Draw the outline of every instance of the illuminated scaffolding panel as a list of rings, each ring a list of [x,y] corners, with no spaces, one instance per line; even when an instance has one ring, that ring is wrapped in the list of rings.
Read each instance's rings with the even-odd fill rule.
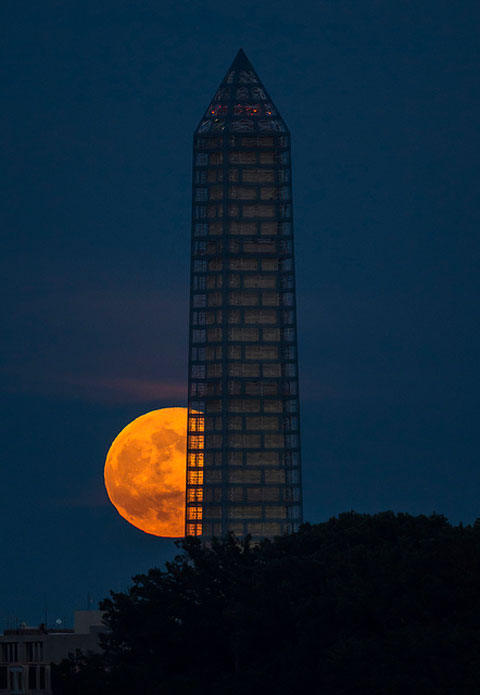
[[[256,539],[294,531],[302,521],[302,508],[295,289],[291,188],[290,137],[286,126],[245,55],[240,51],[196,130],[194,137],[189,365],[186,526],[186,535],[199,535],[207,539],[232,531],[239,536],[251,535]]]

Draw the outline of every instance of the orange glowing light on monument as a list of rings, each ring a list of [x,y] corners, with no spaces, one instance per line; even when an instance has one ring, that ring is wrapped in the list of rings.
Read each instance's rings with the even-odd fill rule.
[[[187,428],[187,408],[175,407],[155,410],[136,418],[121,431],[113,442],[107,455],[104,472],[106,490],[111,501],[121,516],[134,526],[147,533],[162,537],[182,537],[185,533],[186,446]]]

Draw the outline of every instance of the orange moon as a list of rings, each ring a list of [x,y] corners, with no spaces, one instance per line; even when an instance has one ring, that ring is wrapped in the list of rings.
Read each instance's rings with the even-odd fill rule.
[[[105,485],[109,498],[121,516],[131,524],[145,532],[156,536],[173,538],[185,536],[186,447],[187,425],[187,408],[174,407],[154,410],[135,419],[120,432],[113,442],[107,454],[104,472]]]

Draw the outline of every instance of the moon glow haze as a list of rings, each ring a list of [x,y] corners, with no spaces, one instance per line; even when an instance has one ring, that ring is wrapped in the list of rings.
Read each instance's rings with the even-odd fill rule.
[[[147,533],[158,536],[174,538],[184,536],[185,493],[186,483],[186,455],[187,409],[182,406],[151,411],[135,419],[120,432],[113,442],[107,455],[104,473],[106,490],[111,501],[121,516],[134,526]]]

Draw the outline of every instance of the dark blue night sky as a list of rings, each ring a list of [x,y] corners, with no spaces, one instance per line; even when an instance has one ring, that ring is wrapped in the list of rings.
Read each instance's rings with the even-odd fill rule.
[[[0,9],[2,40],[2,279],[2,467],[0,616],[40,623],[46,604],[51,622],[87,605],[87,593],[96,603],[111,589],[125,588],[132,575],[162,563],[176,551],[172,542],[145,535],[121,519],[108,501],[103,486],[103,460],[113,438],[130,420],[154,408],[186,403],[191,163],[192,132],[240,46],[245,50],[292,132],[305,496],[305,519],[316,523],[345,510],[444,513],[451,521],[471,523],[480,515],[478,448],[479,91],[479,2],[347,0],[239,2],[126,0],[3,0]]]

